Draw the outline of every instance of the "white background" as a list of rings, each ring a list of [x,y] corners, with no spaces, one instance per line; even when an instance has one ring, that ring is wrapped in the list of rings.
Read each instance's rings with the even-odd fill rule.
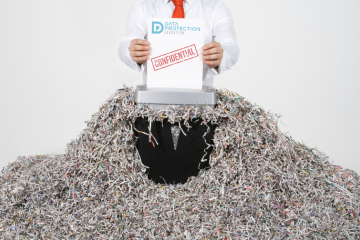
[[[127,11],[135,1],[111,0],[104,1],[82,0],[0,0],[0,9],[0,160],[1,168],[21,155],[25,156],[38,154],[65,153],[66,144],[76,137],[86,127],[86,123],[108,97],[125,84],[135,86],[142,83],[142,75],[128,67],[113,55],[117,42],[124,34]],[[360,76],[360,0],[262,0],[254,1],[224,0],[234,18],[240,53],[239,61],[232,69],[215,78],[215,87],[228,89],[238,93],[267,110],[282,114],[281,120],[287,127],[278,122],[284,132],[288,131],[296,141],[303,142],[310,147],[316,147],[328,155],[335,164],[360,172],[359,150],[360,140],[359,82]]]

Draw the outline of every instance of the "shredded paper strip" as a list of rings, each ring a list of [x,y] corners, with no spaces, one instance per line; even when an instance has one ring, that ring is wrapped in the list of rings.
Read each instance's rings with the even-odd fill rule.
[[[215,108],[195,106],[184,107],[172,106],[156,110],[145,106],[139,107],[134,102],[134,88],[124,86],[113,94],[87,122],[87,127],[76,138],[67,144],[66,153],[30,156],[19,156],[17,160],[4,167],[0,175],[0,239],[197,239],[360,239],[360,178],[356,172],[332,164],[324,153],[296,141],[288,134],[282,133],[277,126],[281,115],[268,112],[235,93],[228,90],[217,90],[218,100]],[[190,127],[187,123],[201,117],[205,121],[201,124],[217,123],[214,139],[214,148],[210,157],[210,170],[201,170],[198,176],[190,177],[185,184],[156,184],[147,178],[145,173],[147,166],[143,166],[135,145],[136,141],[134,123],[138,116],[148,117],[150,122],[168,120],[173,124],[185,120],[185,126]],[[155,138],[149,133],[145,133],[154,147],[159,147]],[[186,134],[187,128],[180,128],[180,134]]]

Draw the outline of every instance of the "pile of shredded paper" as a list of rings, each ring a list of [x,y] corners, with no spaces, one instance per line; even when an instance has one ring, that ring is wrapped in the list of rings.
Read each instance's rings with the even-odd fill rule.
[[[330,163],[328,156],[314,148],[310,148],[280,131],[277,124],[280,115],[270,113],[236,93],[226,90],[217,90],[218,100],[215,108],[196,106],[187,107],[173,106],[155,110],[147,106],[140,107],[134,103],[134,88],[125,86],[116,91],[87,122],[87,127],[76,138],[67,144],[66,153],[30,156],[22,156],[2,169],[0,177],[0,239],[234,239],[360,239],[360,176],[353,171]],[[145,175],[147,166],[143,165],[135,146],[136,142],[134,123],[138,116],[149,117],[150,122],[168,119],[172,124],[183,120],[187,122],[200,117],[204,120],[201,124],[217,123],[214,139],[213,151],[210,157],[210,170],[201,170],[198,176],[191,176],[185,184],[156,184]],[[151,144],[158,147],[156,139],[150,137]]]

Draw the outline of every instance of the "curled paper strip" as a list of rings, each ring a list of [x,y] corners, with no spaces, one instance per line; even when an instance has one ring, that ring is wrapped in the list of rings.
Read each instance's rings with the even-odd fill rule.
[[[281,133],[277,125],[280,115],[270,113],[236,93],[226,90],[217,90],[218,102],[215,108],[169,106],[158,110],[134,105],[134,89],[124,86],[105,102],[87,123],[87,127],[73,140],[68,143],[66,153],[30,156],[22,156],[2,169],[0,176],[0,239],[233,239],[359,239],[360,177],[354,171],[331,164],[325,154],[296,141],[288,134]],[[203,119],[202,124],[217,123],[214,138],[214,148],[210,158],[210,170],[201,170],[197,177],[191,176],[185,184],[166,185],[153,183],[145,174],[147,166],[143,165],[135,146],[136,141],[134,123],[137,116],[149,117],[150,121],[162,121],[167,117],[171,123],[185,122],[185,126],[199,118]],[[154,147],[160,147],[148,131],[150,142]],[[179,129],[186,134],[187,128]]]

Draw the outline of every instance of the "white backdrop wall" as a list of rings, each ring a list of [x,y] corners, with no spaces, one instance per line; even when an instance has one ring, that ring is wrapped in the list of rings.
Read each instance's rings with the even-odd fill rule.
[[[124,33],[127,12],[135,1],[111,0],[104,1],[84,0],[0,0],[0,140],[0,168],[15,160],[20,155],[26,156],[38,154],[65,153],[66,145],[86,127],[86,123],[108,97],[124,84],[134,86],[142,83],[141,73],[135,72],[120,61],[116,55],[116,44]],[[360,0],[261,0],[255,1],[223,0],[233,14],[240,52],[239,61],[232,69],[215,78],[215,87],[229,89],[270,111],[282,114],[279,125],[283,132],[288,131],[295,140],[317,148],[327,154],[334,163],[360,173],[360,161],[358,153],[360,142],[359,82],[360,76]]]

